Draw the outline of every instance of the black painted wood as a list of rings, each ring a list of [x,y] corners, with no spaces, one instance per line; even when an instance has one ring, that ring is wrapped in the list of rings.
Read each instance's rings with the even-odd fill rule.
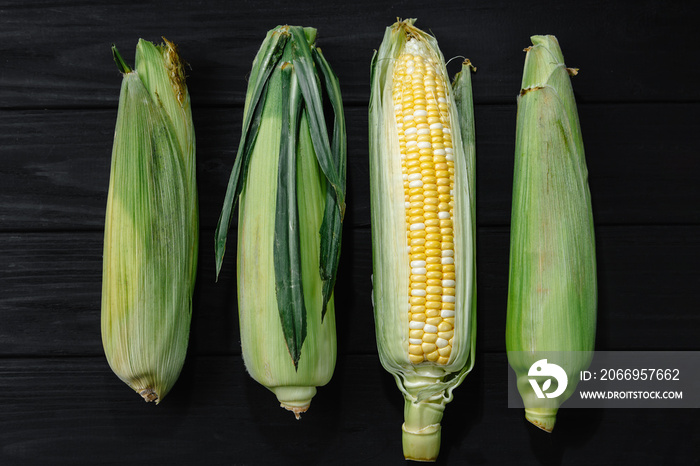
[[[417,25],[435,33],[446,57],[466,55],[479,67],[474,80],[478,174],[478,363],[445,412],[440,464],[539,465],[699,465],[697,410],[561,410],[554,434],[546,435],[525,422],[521,411],[505,407],[507,364],[503,353],[516,100],[529,35],[549,32],[559,37],[568,65],[582,70],[573,81],[585,143],[596,226],[599,289],[598,350],[698,350],[700,271],[700,157],[700,100],[697,22],[700,9],[694,1],[563,2],[490,0],[413,2],[311,1],[98,2],[0,1],[0,465],[145,464],[403,464],[400,442],[403,402],[393,380],[380,366],[375,348],[372,310],[367,121],[370,57],[394,17],[418,17]],[[318,42],[340,79],[348,126],[348,206],[336,296],[339,358],[333,380],[319,391],[308,414],[299,422],[277,406],[274,396],[247,376],[241,359],[236,310],[235,263],[231,248],[218,283],[213,280],[213,232],[238,144],[247,73],[266,30],[283,23],[317,26]],[[188,78],[198,144],[197,163],[201,217],[201,250],[188,358],[179,382],[160,406],[146,405],[112,374],[102,354],[99,325],[103,222],[120,79],[109,50],[113,42],[130,63],[139,36],[156,42],[162,35],[176,42],[191,67]],[[458,60],[447,67],[455,73]]]
[[[691,350],[696,347],[700,316],[697,312],[696,296],[700,283],[697,260],[700,255],[700,226],[602,227],[596,230],[598,257],[599,305],[597,348],[601,350],[671,350]],[[99,325],[102,261],[102,232],[48,233],[0,234],[0,255],[7,265],[0,272],[0,355],[88,355],[102,355]],[[240,354],[236,308],[235,255],[227,255],[218,283],[214,281],[213,248],[206,247],[213,232],[203,230],[189,352],[196,355]],[[351,229],[345,232],[336,293],[336,314],[339,352],[350,354],[376,354],[371,297],[371,269],[370,230]],[[478,230],[479,349],[483,351],[504,351],[505,310],[508,281],[508,230],[504,228],[482,228]]]
[[[700,222],[700,196],[698,188],[700,133],[700,104],[580,105],[580,113],[586,149],[595,220],[599,224],[683,224]],[[0,146],[4,152],[0,174],[0,231],[94,229],[103,228],[116,109],[102,110],[0,111]],[[477,137],[477,203],[479,225],[509,225],[513,167],[516,105],[479,105],[475,110]],[[201,108],[193,111],[196,134],[201,226],[215,229],[240,137],[242,110]],[[369,226],[369,174],[366,106],[346,108],[348,136],[348,209],[345,222],[347,227]],[[119,80],[115,79],[113,92],[118,93]]]
[[[229,2],[225,0],[191,3],[121,1],[105,3],[88,1],[62,2],[36,1],[2,3],[3,66],[0,70],[0,108],[23,108],[116,106],[118,96],[113,90],[117,71],[111,59],[110,44],[115,43],[130,62],[138,37],[158,41],[162,35],[179,44],[184,57],[191,65],[190,91],[195,105],[242,104],[245,92],[244,79],[265,32],[279,24],[312,25],[319,30],[318,43],[340,77],[342,90],[347,101],[367,102],[369,65],[373,50],[378,48],[385,28],[398,17],[418,17],[420,27],[434,32],[446,57],[468,55],[480,70],[475,80],[476,102],[511,102],[519,90],[525,48],[532,34],[555,34],[560,38],[569,66],[579,67],[588,78],[576,88],[580,101],[700,101],[700,65],[696,58],[697,33],[686,21],[698,17],[698,6],[693,2],[634,1],[553,3],[545,0],[522,2],[479,0],[470,3],[444,0],[392,3],[367,0],[315,2],[303,1]]]
[[[297,422],[291,413],[279,408],[275,396],[246,375],[240,357],[189,357],[177,384],[159,406],[147,404],[113,375],[103,358],[34,359],[29,365],[26,359],[0,359],[0,404],[4,413],[0,420],[0,461],[4,465],[140,464],[333,465],[359,464],[404,465],[400,445],[403,401],[390,376],[382,369],[376,356],[352,355],[339,359],[335,376],[327,386],[319,388],[308,412]],[[472,373],[457,390],[443,417],[443,447],[437,464],[542,465],[640,464],[693,465],[697,458],[697,417],[694,410],[561,409],[556,429],[550,436],[534,429],[525,421],[521,409],[507,409],[505,389],[508,369],[504,354],[481,354]]]

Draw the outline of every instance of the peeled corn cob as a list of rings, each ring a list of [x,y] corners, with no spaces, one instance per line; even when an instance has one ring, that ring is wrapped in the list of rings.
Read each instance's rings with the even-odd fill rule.
[[[195,140],[189,100],[182,63],[174,45],[164,39],[165,45],[157,46],[141,39],[137,45],[135,70],[128,67],[113,46],[113,55],[123,77],[113,148],[105,227],[102,300],[102,339],[107,360],[116,375],[148,401],[160,402],[175,383],[183,365],[187,349],[197,262],[198,238],[198,212],[195,170]]]
[[[583,145],[575,101],[569,77],[575,70],[567,69],[557,39],[553,36],[532,36],[533,47],[528,47],[518,105],[510,254],[510,271],[506,336],[509,363],[517,375],[519,390],[524,402],[526,419],[549,433],[553,429],[558,408],[574,391],[579,372],[589,366],[595,338],[597,288],[593,220]],[[547,363],[560,365],[567,374],[568,384],[562,395],[553,398],[539,399],[533,390],[528,373],[534,363],[547,357],[551,360]]]
[[[319,49],[315,47],[316,29],[280,25],[268,33],[253,63],[244,111],[243,133],[216,234],[217,276],[221,268],[232,210],[240,195],[238,230],[238,303],[243,359],[250,375],[274,393],[283,407],[299,415],[307,410],[318,386],[324,385],[331,379],[336,359],[336,346],[333,290],[339,257],[345,190],[345,164],[346,152],[344,116],[338,81]],[[326,90],[335,114],[333,137],[329,142],[323,110],[322,85]]]
[[[405,458],[430,462],[437,458],[440,445],[440,424],[445,406],[452,398],[452,392],[462,381],[473,366],[476,331],[475,290],[475,226],[474,183],[475,156],[470,64],[467,60],[455,80],[454,90],[450,87],[443,57],[434,38],[413,26],[415,19],[408,19],[387,28],[382,44],[372,63],[372,85],[370,101],[370,172],[373,254],[373,296],[377,343],[382,366],[393,375],[405,399],[403,446]]]

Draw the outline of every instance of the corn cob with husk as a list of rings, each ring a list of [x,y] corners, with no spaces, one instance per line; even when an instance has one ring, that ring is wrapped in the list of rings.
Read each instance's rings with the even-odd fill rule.
[[[319,49],[315,47],[316,29],[280,25],[268,33],[253,63],[244,110],[243,132],[216,233],[216,263],[218,276],[223,260],[227,233],[235,203],[239,200],[238,237],[238,306],[243,358],[249,374],[276,395],[281,405],[298,416],[307,410],[318,386],[324,385],[331,379],[336,359],[336,345],[333,289],[339,258],[345,191],[346,138],[342,101],[337,79]],[[332,141],[326,130],[322,94],[324,88],[335,114]]]
[[[113,148],[105,227],[102,302],[102,339],[107,360],[116,375],[148,401],[161,402],[179,376],[187,351],[197,260],[198,238],[198,210],[195,171],[195,140],[188,94],[182,62],[174,45],[164,39],[165,45],[158,46],[140,39],[136,50],[135,69],[130,69],[113,46],[114,58],[123,76]]]
[[[533,47],[528,47],[518,105],[510,254],[510,269],[506,339],[509,362],[517,376],[519,390],[524,402],[526,419],[549,433],[553,429],[558,408],[574,391],[579,372],[588,367],[594,347],[597,299],[595,250],[593,221],[583,145],[575,101],[569,75],[575,74],[576,70],[566,68],[560,47],[555,36],[532,36]],[[563,394],[552,398],[539,399],[531,386],[530,370],[534,363],[546,358],[563,368],[567,375],[568,385]]]
[[[473,367],[476,335],[475,214],[475,155],[470,63],[466,60],[450,88],[443,57],[434,38],[413,26],[416,19],[408,19],[387,28],[382,44],[372,63],[372,85],[370,101],[370,173],[373,255],[373,296],[377,343],[381,363],[395,378],[405,400],[402,443],[405,457],[412,460],[435,461],[440,447],[440,424],[445,406],[452,398],[452,393]]]

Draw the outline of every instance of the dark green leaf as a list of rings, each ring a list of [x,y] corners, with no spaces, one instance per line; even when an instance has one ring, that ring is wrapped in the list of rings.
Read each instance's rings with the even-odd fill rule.
[[[245,111],[241,138],[238,150],[238,155],[229,180],[227,191],[215,234],[215,258],[217,279],[221,268],[225,252],[227,235],[235,205],[242,189],[254,144],[257,136],[265,100],[267,84],[272,71],[280,60],[289,36],[273,30],[268,35],[256,57],[251,74]]]
[[[112,50],[113,58],[119,69],[120,73],[126,74],[132,71],[131,67],[128,66],[119,53],[115,45],[113,43]]]
[[[342,235],[342,219],[333,191],[329,189],[326,192],[326,203],[323,220],[320,232],[320,274],[323,281],[323,302],[322,319],[325,315],[328,302],[333,291],[340,257],[340,251]],[[346,163],[346,138],[345,123],[342,100],[338,79],[332,70],[319,49],[314,49],[313,55],[318,69],[323,79],[334,113],[334,120],[333,139],[331,145],[333,160],[338,170],[340,182],[345,189]]]
[[[293,38],[291,43],[294,53],[293,61],[305,104],[308,110],[310,131],[314,148],[318,162],[326,178],[331,185],[335,194],[341,217],[345,214],[345,194],[344,183],[334,162],[325,123],[320,85],[315,71],[314,60],[311,54],[311,49],[301,28],[290,28]]]
[[[330,190],[327,190],[326,197],[326,203],[323,220],[320,233],[321,239],[320,246],[320,272],[323,283],[322,298],[323,296],[322,315],[323,320],[327,309],[327,305],[333,292],[340,256],[340,252],[342,237],[342,223],[335,199]]]
[[[296,154],[301,106],[301,97],[291,63],[284,63],[281,68],[282,76],[282,135],[280,145],[275,225],[274,256],[277,301],[283,332],[290,355],[296,368],[301,355],[301,349],[306,337],[306,312],[303,294],[296,179],[297,175],[297,165]]]
[[[320,49],[316,48],[314,51],[314,58],[324,82],[334,113],[334,119],[333,140],[331,146],[332,153],[338,170],[340,184],[345,190],[346,164],[346,139],[345,122],[341,92],[338,79],[323,55]]]

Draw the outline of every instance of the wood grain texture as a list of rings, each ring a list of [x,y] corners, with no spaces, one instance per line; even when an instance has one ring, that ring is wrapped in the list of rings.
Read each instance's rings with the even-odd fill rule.
[[[696,130],[700,121],[700,104],[583,105],[580,109],[596,224],[696,224],[700,222],[700,192],[698,186],[700,134]],[[116,110],[57,110],[53,111],[0,111],[0,145],[4,154],[0,171],[0,231],[87,229],[103,228]],[[477,139],[477,215],[479,226],[509,225],[513,172],[514,136],[516,106],[482,105],[475,108]],[[202,228],[213,229],[217,222],[240,137],[241,109],[195,109],[194,120],[197,141],[198,183],[200,202],[200,220]],[[367,108],[360,106],[346,108],[348,139],[348,209],[345,221],[346,227],[369,226],[369,184],[367,124]]]
[[[297,422],[290,413],[280,409],[274,396],[247,376],[240,357],[212,357],[188,358],[177,385],[159,406],[147,404],[112,374],[102,358],[0,359],[0,461],[4,465],[142,464],[331,465],[362,464],[403,465],[400,440],[404,401],[390,376],[382,369],[376,356],[350,356],[339,359],[336,375],[327,386],[319,388],[308,412]],[[457,390],[442,419],[443,446],[437,465],[477,464],[512,465],[515,457],[518,465],[565,465],[580,466],[619,464],[652,465],[663,464],[692,465],[698,454],[692,438],[697,435],[695,410],[605,410],[561,409],[553,434],[543,433],[526,422],[520,409],[507,409],[505,391],[508,367],[503,354],[480,354],[474,370]]]
[[[580,102],[621,101],[700,101],[700,63],[695,59],[697,40],[694,28],[684,26],[689,17],[698,17],[698,5],[692,2],[587,1],[562,5],[540,0],[523,3],[504,0],[460,2],[445,0],[432,1],[429,8],[422,2],[391,3],[362,0],[351,2],[270,1],[250,2],[207,1],[193,5],[189,3],[124,1],[103,3],[89,1],[57,2],[43,1],[3,2],[0,40],[4,64],[0,69],[0,108],[30,108],[116,106],[118,96],[113,90],[117,71],[111,59],[110,44],[116,44],[130,63],[138,37],[157,42],[162,35],[178,44],[191,69],[189,84],[195,106],[242,104],[245,93],[244,79],[266,31],[281,23],[318,27],[318,43],[340,78],[343,95],[348,102],[367,102],[369,94],[369,65],[374,49],[379,47],[385,28],[398,18],[417,17],[419,27],[434,32],[446,57],[468,56],[479,69],[474,84],[476,102],[510,103],[519,91],[524,55],[521,50],[530,45],[531,34],[554,34],[560,39],[568,65],[579,68],[589,78],[575,88]]]
[[[700,273],[696,266],[700,251],[700,226],[670,226],[666,227],[601,227],[596,230],[598,263],[599,298],[597,350],[647,349],[690,350],[697,347],[697,333],[700,323],[695,297],[700,285]],[[51,355],[101,355],[100,324],[100,303],[102,260],[102,232],[66,232],[53,233],[0,234],[0,257],[4,257],[6,266],[0,269],[0,322],[0,355],[46,356]],[[236,307],[235,254],[229,250],[218,283],[214,281],[213,248],[206,247],[213,232],[203,231],[189,352],[196,355],[240,354]],[[336,292],[336,312],[339,352],[343,354],[376,354],[371,296],[371,256],[369,229],[352,229],[345,232]],[[509,230],[503,228],[483,228],[478,231],[478,344],[481,351],[504,351],[505,312],[508,281]]]
[[[478,297],[477,363],[445,413],[440,465],[700,465],[697,410],[561,410],[554,434],[547,435],[527,424],[520,410],[506,408],[507,369],[504,336],[516,102],[529,35],[552,33],[559,38],[568,66],[581,68],[573,82],[582,125],[596,225],[599,303],[597,350],[697,350],[700,241],[700,99],[697,24],[700,8],[696,2],[586,0],[577,2],[478,0],[311,2],[205,0],[200,2],[116,1],[0,1],[0,465],[189,465],[404,464],[400,442],[403,402],[392,378],[380,366],[376,352],[372,307],[367,118],[370,60],[387,26],[398,17],[417,17],[418,26],[435,34],[446,57],[468,56],[479,69],[473,78],[477,137]],[[235,248],[230,247],[218,284],[214,281],[213,234],[237,150],[247,78],[253,58],[267,30],[284,23],[318,27],[318,43],[340,79],[348,127],[348,206],[336,293],[339,357],[333,381],[319,389],[308,414],[299,422],[279,407],[273,395],[248,377],[240,356],[235,283]],[[197,141],[197,168],[201,217],[200,259],[188,358],[178,383],[160,406],[147,405],[111,372],[103,355],[100,334],[102,240],[113,133],[121,78],[110,56],[113,42],[130,64],[139,37],[158,42],[162,35],[178,44],[186,62]],[[457,71],[459,59],[447,65],[451,74]]]

